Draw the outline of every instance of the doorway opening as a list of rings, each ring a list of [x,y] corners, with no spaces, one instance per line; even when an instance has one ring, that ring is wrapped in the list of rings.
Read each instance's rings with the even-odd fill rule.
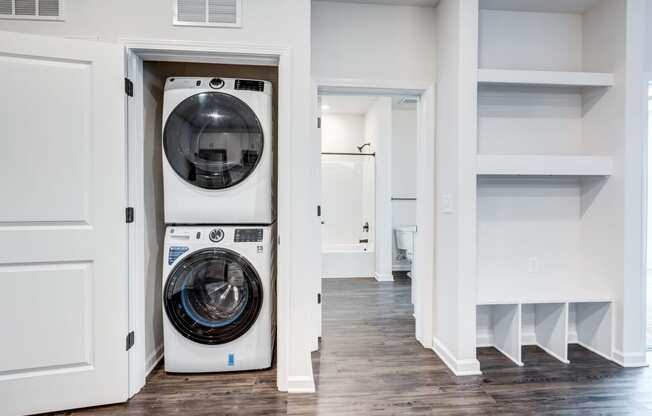
[[[318,338],[322,336],[322,323],[327,328],[331,319],[345,319],[346,307],[341,303],[334,316],[330,302],[344,302],[353,307],[348,309],[350,316],[366,314],[355,309],[367,302],[367,311],[377,316],[388,313],[395,318],[404,312],[410,321],[410,339],[416,338],[426,349],[432,346],[432,278],[434,271],[434,256],[417,257],[416,252],[434,253],[434,222],[431,217],[434,207],[434,167],[435,163],[434,128],[434,87],[388,88],[379,85],[367,86],[362,83],[340,85],[334,80],[316,86],[315,112],[319,119],[318,139],[320,156],[321,266],[322,276],[316,284],[316,290],[324,300],[317,313]]]
[[[176,196],[181,194],[175,189],[164,189],[163,180],[166,164],[175,170],[185,190],[192,183],[189,177],[182,177],[179,172],[188,171],[196,182],[206,177],[201,185],[210,189],[217,177],[225,189],[237,180],[237,169],[256,169],[256,164],[246,164],[254,151],[247,142],[242,151],[233,134],[230,139],[228,153],[233,158],[224,165],[234,166],[232,174],[224,170],[230,181],[218,177],[222,170],[201,175],[194,169],[186,168],[188,157],[179,153],[191,147],[187,142],[196,136],[187,133],[187,127],[171,129],[176,134],[169,134],[164,140],[162,127],[165,123],[164,91],[190,76],[194,85],[216,77],[220,79],[255,79],[269,82],[272,87],[272,126],[276,126],[277,112],[278,66],[236,65],[148,60],[143,62],[142,71],[143,129],[142,156],[144,200],[142,213],[144,220],[144,275],[145,325],[142,332],[145,346],[146,374],[151,373],[163,358],[165,325],[171,326],[167,337],[183,335],[179,342],[183,345],[186,339],[203,344],[221,342],[219,330],[208,339],[207,331],[200,323],[217,317],[202,315],[186,324],[176,323],[181,319],[171,312],[177,309],[177,300],[161,295],[173,274],[165,268],[161,274],[161,263],[168,266],[177,265],[177,247],[190,247],[181,238],[183,233],[195,235],[205,234],[204,240],[197,236],[197,243],[191,247],[189,257],[179,259],[179,268],[185,262],[195,261],[193,251],[205,240],[210,247],[212,240],[206,240],[209,230],[219,230],[229,235],[229,221],[220,222],[199,220],[181,221],[164,219],[164,206],[168,209],[174,204],[191,205],[197,202],[192,199],[171,198],[164,205],[164,191]],[[228,264],[237,270],[245,270],[219,252],[196,262],[192,273],[183,273],[184,286],[203,279],[207,282],[226,281],[226,277],[215,273],[217,264]],[[226,103],[209,108],[208,94],[204,93],[198,105],[186,111],[183,106],[188,100],[181,102],[171,113],[169,120],[175,121],[199,118],[210,111],[229,111]],[[166,368],[178,368],[180,372],[190,368],[200,371],[204,368],[218,368],[218,364],[207,362],[190,363],[187,359],[178,359],[179,352],[167,350]],[[271,135],[267,135],[259,140],[272,149],[272,165],[276,166],[278,133],[273,130]],[[214,140],[209,142],[204,149],[198,149],[198,164],[210,165],[201,158],[217,160],[211,153]],[[206,310],[216,307],[208,297],[198,298],[193,301]],[[241,324],[249,328],[256,323],[245,321],[246,312],[242,312]],[[238,120],[245,120],[244,116],[237,113]],[[251,270],[252,276],[263,271]],[[264,280],[259,287],[266,287],[268,283]],[[179,236],[177,240],[172,240],[174,232]],[[272,278],[263,273],[263,280]],[[226,155],[228,150],[217,149]],[[180,286],[179,291],[190,292]],[[231,97],[222,93],[219,97]],[[182,110],[188,113],[178,115]],[[191,197],[195,194],[182,194]],[[219,127],[212,127],[215,132]]]
[[[432,296],[432,274],[423,264],[433,260],[433,255],[425,257],[419,266],[418,248],[432,231],[418,216],[420,202],[428,205],[428,196],[433,197],[434,174],[428,176],[429,182],[418,181],[420,168],[434,166],[434,107],[423,91],[396,91],[365,89],[318,88],[317,111],[319,118],[320,166],[321,250],[322,274],[318,287],[322,301],[320,313],[320,341],[312,358],[316,381],[320,388],[340,383],[337,373],[330,372],[332,363],[324,357],[338,355],[338,365],[356,370],[352,382],[370,377],[370,370],[381,373],[407,357],[423,363],[435,357],[424,340],[431,338],[419,327],[431,325],[422,318],[432,314],[421,309],[424,305],[432,306],[432,301],[424,302],[420,297]],[[417,236],[422,230],[424,239],[419,243]],[[421,215],[428,210],[421,206]],[[423,202],[418,196],[425,195]]]
[[[137,219],[129,237],[130,256],[129,269],[129,329],[138,335],[135,344],[129,351],[129,396],[136,394],[145,384],[146,376],[162,355],[160,327],[164,312],[161,303],[162,278],[161,269],[163,247],[161,228],[165,223],[162,217],[160,173],[156,173],[164,162],[161,135],[161,108],[164,82],[167,78],[185,76],[252,80],[262,80],[258,84],[272,85],[273,134],[264,133],[269,139],[264,149],[273,149],[273,188],[276,192],[273,204],[276,212],[276,227],[268,233],[287,236],[291,217],[289,161],[290,135],[289,99],[292,89],[290,70],[289,49],[282,47],[263,48],[240,45],[207,44],[199,45],[182,43],[166,44],[127,40],[128,61],[127,76],[133,84],[134,95],[128,101],[129,202]],[[278,389],[284,391],[297,389],[288,385],[289,311],[289,252],[286,246],[270,245],[270,252],[275,250],[277,274],[274,304],[276,308],[268,314],[276,324],[274,356],[275,370],[270,371]],[[252,159],[251,151],[242,152],[245,163]],[[224,234],[230,241],[238,238],[225,230]],[[251,86],[240,83],[235,89],[243,90]],[[200,233],[213,241],[208,231]],[[311,388],[304,383],[299,387],[307,390]]]

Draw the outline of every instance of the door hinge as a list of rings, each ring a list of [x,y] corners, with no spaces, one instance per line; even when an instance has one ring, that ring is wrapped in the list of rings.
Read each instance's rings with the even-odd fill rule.
[[[126,221],[126,223],[133,223],[134,221],[134,211],[133,207],[127,207],[125,211]]]
[[[125,79],[125,92],[129,97],[133,97],[134,89],[133,83],[130,79],[126,78]]]
[[[128,333],[126,337],[126,351],[129,351],[134,344],[135,338],[135,336],[134,331],[132,331]]]
[[[321,127],[321,117],[318,117],[317,120],[317,128],[320,129]]]
[[[322,213],[321,215],[321,207],[319,204],[317,207],[317,216],[320,217],[321,217]]]
[[[317,303],[320,304],[321,304],[321,293],[318,293],[317,296]]]

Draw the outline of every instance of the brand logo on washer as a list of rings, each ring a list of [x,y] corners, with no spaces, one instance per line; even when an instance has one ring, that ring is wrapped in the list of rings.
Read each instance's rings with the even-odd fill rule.
[[[217,228],[212,230],[209,234],[209,239],[213,242],[217,242],[215,243],[222,241],[224,237],[224,231],[221,229]]]

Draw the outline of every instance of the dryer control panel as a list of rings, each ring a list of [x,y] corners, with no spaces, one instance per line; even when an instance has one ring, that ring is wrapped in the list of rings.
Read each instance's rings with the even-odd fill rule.
[[[235,243],[242,242],[263,242],[263,229],[251,228],[245,229],[235,229],[234,240]]]

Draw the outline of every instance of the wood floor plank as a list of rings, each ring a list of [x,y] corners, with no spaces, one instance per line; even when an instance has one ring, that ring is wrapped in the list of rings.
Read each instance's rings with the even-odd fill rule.
[[[154,370],[143,390],[125,404],[87,409],[65,413],[76,415],[266,415],[323,415],[327,416],[396,415],[583,415],[652,415],[652,371],[648,369],[624,369],[576,345],[569,347],[570,365],[563,364],[535,346],[524,347],[523,355],[524,367],[518,367],[492,348],[479,348],[478,353],[483,376],[455,377],[432,351],[423,348],[414,338],[414,323],[410,301],[410,280],[401,274],[394,282],[377,282],[373,279],[328,279],[323,281],[323,336],[319,351],[313,354],[313,366],[318,390],[316,394],[289,395],[276,391],[276,370],[220,374],[184,375],[166,375],[161,365]]]

